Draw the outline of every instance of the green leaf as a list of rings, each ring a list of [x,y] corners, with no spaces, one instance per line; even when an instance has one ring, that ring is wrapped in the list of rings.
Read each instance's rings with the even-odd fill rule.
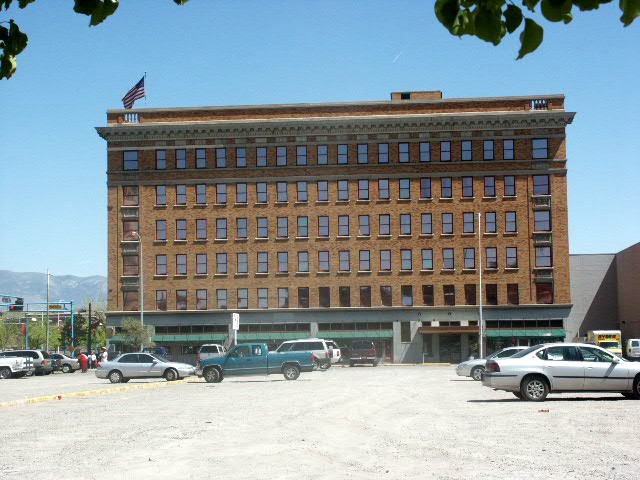
[[[507,31],[511,34],[521,25],[523,18],[522,10],[518,7],[512,4],[509,4],[503,14],[505,18],[505,24]]]
[[[445,26],[452,34],[452,31],[460,10],[460,6],[457,0],[436,0],[434,7],[437,18],[443,26]]]
[[[531,19],[527,18],[525,21],[524,29],[520,36],[521,47],[517,59],[521,59],[526,55],[536,50],[543,41],[543,28]]]
[[[640,0],[620,0],[620,9],[622,10],[623,14],[620,19],[625,27],[630,25],[640,14]]]
[[[4,78],[8,79],[12,76],[16,69],[16,61],[14,56],[5,53],[0,56],[0,79]]]
[[[485,8],[479,6],[476,10],[476,14],[474,19],[475,35],[479,38],[495,45],[499,44],[506,30],[502,22],[500,10],[492,10]]]
[[[542,0],[541,5],[541,9],[542,13],[546,19],[552,22],[557,22],[564,21],[568,23],[565,19],[568,14],[570,14],[573,5],[572,0]]]
[[[589,11],[597,9],[603,4],[609,3],[613,0],[573,0],[573,4],[581,11]]]
[[[12,0],[0,0],[0,11],[4,10],[3,9],[3,7],[5,11],[8,10],[8,9],[12,2]]]
[[[183,5],[187,3],[190,0],[174,0],[175,3],[179,5]]]
[[[30,4],[36,1],[34,0],[19,0],[19,8],[23,9],[27,7]]]
[[[91,16],[90,22],[90,26],[94,26],[103,22],[104,20],[115,12],[119,5],[118,0],[75,0],[74,11],[81,14]]]
[[[530,11],[534,12],[536,7],[540,0],[523,0],[523,5],[527,7]]]
[[[10,26],[7,34],[5,34],[3,39],[4,47],[4,52],[10,55],[14,56],[19,54],[26,48],[28,41],[27,35],[20,31],[18,25],[12,20],[9,21]]]

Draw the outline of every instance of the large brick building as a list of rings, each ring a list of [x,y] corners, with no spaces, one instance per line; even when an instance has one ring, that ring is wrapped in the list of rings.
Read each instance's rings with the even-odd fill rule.
[[[564,322],[570,309],[565,130],[575,114],[564,111],[564,96],[443,99],[440,92],[393,92],[390,101],[123,110],[107,111],[107,126],[96,129],[108,143],[108,323],[116,327],[128,315],[138,318],[140,307],[140,273],[144,273],[144,323],[155,326],[155,342],[171,346],[174,354],[189,354],[200,344],[226,340],[232,310],[242,313],[239,340],[262,340],[273,345],[285,339],[318,336],[346,344],[353,338],[372,338],[392,361],[455,361],[477,351],[480,295],[483,300],[489,350],[511,343],[524,344],[565,337]],[[483,276],[483,292],[479,291],[480,263]]]

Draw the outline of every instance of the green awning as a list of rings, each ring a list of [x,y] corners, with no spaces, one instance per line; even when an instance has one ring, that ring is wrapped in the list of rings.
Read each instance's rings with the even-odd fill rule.
[[[155,343],[167,344],[168,343],[182,343],[180,344],[197,343],[201,344],[210,343],[223,343],[227,338],[227,334],[177,334],[173,335],[154,335],[151,340]],[[122,336],[117,335],[109,339],[110,343],[122,343]]]
[[[567,333],[562,329],[488,329],[486,335],[487,337],[522,338],[545,337],[554,338],[565,338]]]
[[[318,337],[326,339],[393,339],[393,330],[379,330],[377,331],[322,331],[318,332]]]
[[[260,333],[238,333],[237,337],[239,342],[242,341],[274,340],[295,340],[300,339],[309,338],[310,334],[307,332],[262,332]]]

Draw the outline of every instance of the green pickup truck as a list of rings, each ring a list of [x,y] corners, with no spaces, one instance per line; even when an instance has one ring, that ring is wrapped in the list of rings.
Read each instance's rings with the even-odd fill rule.
[[[220,382],[227,376],[283,374],[286,380],[296,380],[302,372],[312,372],[314,363],[313,353],[309,352],[269,352],[266,344],[253,343],[251,344],[240,344],[234,347],[225,355],[204,360],[199,363],[196,370],[197,375],[204,378],[207,382],[214,383]]]

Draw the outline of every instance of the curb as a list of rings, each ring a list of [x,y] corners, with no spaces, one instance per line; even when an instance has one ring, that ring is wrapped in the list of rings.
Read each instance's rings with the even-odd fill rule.
[[[21,405],[41,403],[46,402],[60,400],[64,398],[84,397],[93,395],[106,394],[114,392],[120,392],[132,390],[158,388],[164,388],[173,385],[185,383],[186,379],[171,382],[157,383],[147,383],[139,385],[134,385],[101,389],[95,390],[83,391],[37,397],[26,398],[21,400],[17,400],[0,403],[0,409]]]

